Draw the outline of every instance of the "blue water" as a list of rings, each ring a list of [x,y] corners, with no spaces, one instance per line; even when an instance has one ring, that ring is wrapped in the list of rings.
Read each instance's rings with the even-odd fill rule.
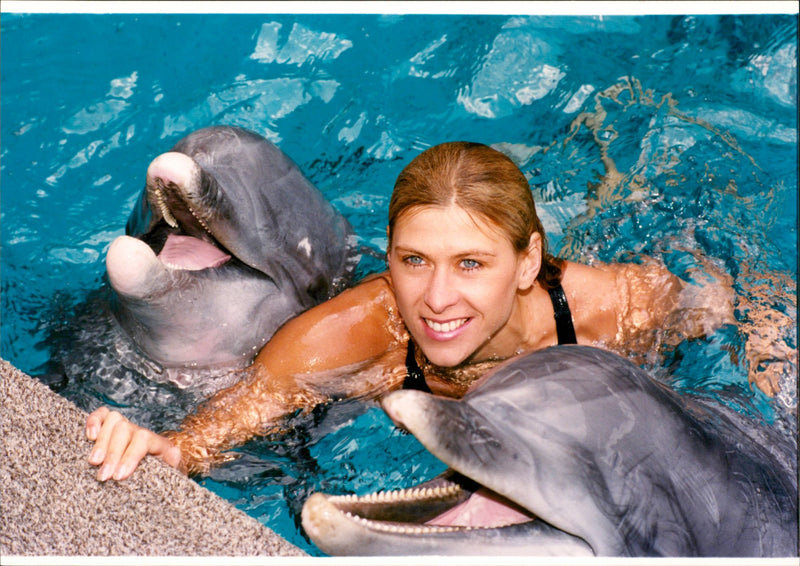
[[[41,373],[50,355],[48,339],[90,292],[103,286],[104,256],[109,243],[123,232],[127,215],[143,186],[147,163],[191,130],[212,124],[233,124],[254,129],[280,145],[355,227],[361,242],[379,252],[385,248],[385,220],[391,187],[401,168],[424,148],[448,140],[465,139],[492,144],[510,154],[528,176],[554,252],[578,261],[635,261],[643,255],[659,257],[679,276],[694,281],[708,260],[731,276],[740,299],[766,304],[785,315],[779,340],[796,349],[797,235],[797,16],[575,17],[300,15],[19,15],[2,14],[0,156],[1,208],[2,356],[29,374]],[[287,438],[254,441],[241,450],[243,457],[200,482],[311,553],[318,552],[300,533],[297,513],[311,491],[360,492],[410,485],[443,469],[412,437],[400,434],[377,407],[343,405],[308,416]],[[769,423],[784,424],[796,408],[796,358],[782,396],[773,400],[748,386],[741,332],[730,325],[703,339],[683,342],[647,368],[682,391],[701,391]],[[361,275],[382,269],[381,261],[368,257],[360,267]]]

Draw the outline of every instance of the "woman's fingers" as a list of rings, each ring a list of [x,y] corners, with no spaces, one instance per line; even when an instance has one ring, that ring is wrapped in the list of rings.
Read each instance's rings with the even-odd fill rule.
[[[117,423],[121,421],[130,424],[121,414],[115,411],[110,411],[104,407],[91,414],[87,421],[87,436],[92,439],[91,435],[93,432],[95,444],[93,449],[89,457],[89,462],[94,465],[98,465],[104,463],[108,463],[108,459],[109,445],[112,440],[112,435],[115,429]],[[119,442],[119,436],[114,440]]]
[[[103,423],[110,411],[107,407],[100,407],[89,415],[87,419],[85,431],[88,439],[94,441],[97,439]]]
[[[111,412],[105,420],[95,445],[95,450],[90,457],[90,462],[93,455],[95,461],[102,460],[102,464],[97,475],[98,481],[105,481],[116,474],[121,459],[128,447],[133,436],[135,426],[117,412]],[[98,451],[100,454],[93,453]]]
[[[135,470],[146,455],[151,454],[160,458],[173,467],[179,467],[181,460],[181,452],[170,440],[151,431],[133,424],[118,412],[103,407],[93,412],[87,419],[86,432],[88,439],[96,441],[88,459],[89,463],[100,467],[97,473],[97,480],[104,481],[109,479],[122,480],[127,479]]]
[[[123,480],[128,478],[135,470],[139,463],[150,452],[151,442],[151,437],[156,437],[155,433],[143,428],[137,427],[128,437],[127,430],[121,433],[127,436],[129,441],[117,464],[112,471],[111,477],[116,480]]]

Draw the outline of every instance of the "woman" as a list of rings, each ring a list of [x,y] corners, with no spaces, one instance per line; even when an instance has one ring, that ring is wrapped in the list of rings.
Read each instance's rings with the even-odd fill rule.
[[[459,142],[435,146],[415,158],[399,175],[390,203],[387,252],[388,272],[372,277],[283,325],[257,356],[246,379],[214,396],[185,419],[179,431],[159,435],[137,426],[103,406],[88,417],[86,431],[95,444],[88,461],[100,466],[98,480],[127,478],[145,455],[152,454],[190,474],[206,472],[211,465],[225,460],[224,451],[253,437],[275,431],[285,416],[332,399],[348,397],[374,397],[405,386],[454,397],[463,396],[472,381],[500,361],[521,353],[561,343],[593,344],[623,353],[648,352],[656,332],[671,314],[679,311],[684,284],[660,265],[613,265],[594,267],[558,260],[550,255],[526,178],[508,157],[484,145]],[[676,331],[686,338],[733,319],[730,304],[718,320],[672,317],[692,321]]]

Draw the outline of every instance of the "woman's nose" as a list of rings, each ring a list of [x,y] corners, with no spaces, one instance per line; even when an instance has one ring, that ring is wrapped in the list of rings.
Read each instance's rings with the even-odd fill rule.
[[[425,304],[435,313],[442,313],[449,307],[457,303],[459,296],[455,281],[448,269],[436,268],[433,271],[427,283],[425,294]]]

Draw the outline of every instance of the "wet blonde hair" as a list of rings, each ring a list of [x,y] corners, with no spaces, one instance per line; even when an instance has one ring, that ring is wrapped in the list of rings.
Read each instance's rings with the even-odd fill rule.
[[[548,253],[546,235],[537,214],[528,181],[520,170],[506,155],[483,144],[467,142],[448,142],[429,148],[414,159],[405,167],[396,180],[389,207],[388,235],[390,248],[396,222],[403,213],[415,207],[456,205],[496,226],[508,239],[518,253],[525,251],[534,232],[540,233],[542,245],[542,265],[536,280],[547,290],[560,282],[563,262]]]

